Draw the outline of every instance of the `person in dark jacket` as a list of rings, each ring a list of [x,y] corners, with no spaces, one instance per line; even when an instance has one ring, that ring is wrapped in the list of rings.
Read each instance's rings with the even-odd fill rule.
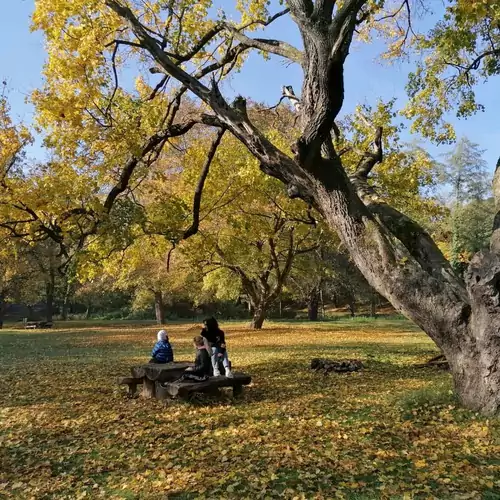
[[[205,320],[203,329],[201,335],[204,339],[206,350],[211,353],[211,358],[214,376],[220,376],[219,361],[222,361],[225,371],[225,375],[231,379],[233,376],[230,367],[226,345],[224,332],[219,327],[217,320],[213,317]]]
[[[166,363],[173,362],[173,350],[171,345],[166,330],[160,330],[157,335],[157,342],[152,350],[150,363],[157,363],[161,364]]]
[[[194,367],[187,368],[180,380],[206,381],[212,373],[212,366],[211,357],[208,351],[207,351],[203,337],[198,336],[193,339],[194,346],[196,350],[195,365]]]

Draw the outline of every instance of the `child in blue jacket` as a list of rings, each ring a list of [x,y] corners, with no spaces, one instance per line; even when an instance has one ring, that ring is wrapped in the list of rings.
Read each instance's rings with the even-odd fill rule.
[[[161,364],[166,363],[173,362],[173,350],[171,345],[166,330],[160,330],[157,335],[157,342],[154,347],[151,354],[152,358],[149,363],[157,363]]]

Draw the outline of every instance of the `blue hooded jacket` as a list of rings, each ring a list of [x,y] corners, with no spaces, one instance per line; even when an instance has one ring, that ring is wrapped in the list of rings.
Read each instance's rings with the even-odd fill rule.
[[[166,363],[173,362],[173,350],[171,345],[168,340],[167,333],[163,330],[158,333],[158,340],[153,349],[151,354],[154,359],[159,363]]]

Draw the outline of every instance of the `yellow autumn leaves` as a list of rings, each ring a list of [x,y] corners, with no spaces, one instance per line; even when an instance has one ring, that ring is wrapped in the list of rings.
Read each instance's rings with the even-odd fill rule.
[[[52,332],[26,334],[23,330],[0,333],[0,458],[0,496],[8,498],[101,498],[110,499],[215,498],[351,499],[355,497],[385,499],[451,498],[477,500],[494,496],[499,487],[499,424],[458,408],[447,393],[452,387],[448,373],[412,367],[428,358],[434,350],[430,340],[406,321],[379,319],[375,322],[338,321],[326,323],[271,324],[263,331],[250,333],[242,323],[224,323],[234,367],[252,374],[253,382],[239,403],[226,396],[192,404],[174,403],[165,406],[150,400],[129,400],[115,384],[116,376],[127,374],[130,366],[144,361],[155,338],[156,327],[122,324],[66,326]],[[351,375],[319,375],[309,370],[310,357],[363,358],[367,370]],[[191,339],[200,324],[194,322],[168,325],[178,359],[192,359]],[[408,402],[419,390],[431,390],[421,403]]]

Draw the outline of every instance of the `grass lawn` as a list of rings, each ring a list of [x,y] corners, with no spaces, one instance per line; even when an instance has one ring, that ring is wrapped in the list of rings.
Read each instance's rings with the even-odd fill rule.
[[[437,349],[427,337],[405,320],[345,320],[320,323],[267,323],[263,332],[248,331],[242,323],[224,323],[232,366],[253,375],[253,384],[246,388],[243,399],[233,402],[230,397],[194,403],[171,402],[167,407],[158,401],[125,398],[125,389],[115,386],[117,376],[128,374],[131,365],[145,362],[155,341],[156,327],[133,324],[70,324],[51,331],[0,330],[0,498],[40,499],[51,498],[74,500],[82,498],[125,499],[205,498],[374,499],[500,499],[500,420],[488,420],[458,407],[451,393],[450,375],[439,370],[413,367],[433,356]],[[308,369],[312,357],[359,358],[366,362],[366,370],[356,374],[323,376]],[[192,360],[191,338],[199,332],[199,324],[175,324],[168,328],[177,360]]]

